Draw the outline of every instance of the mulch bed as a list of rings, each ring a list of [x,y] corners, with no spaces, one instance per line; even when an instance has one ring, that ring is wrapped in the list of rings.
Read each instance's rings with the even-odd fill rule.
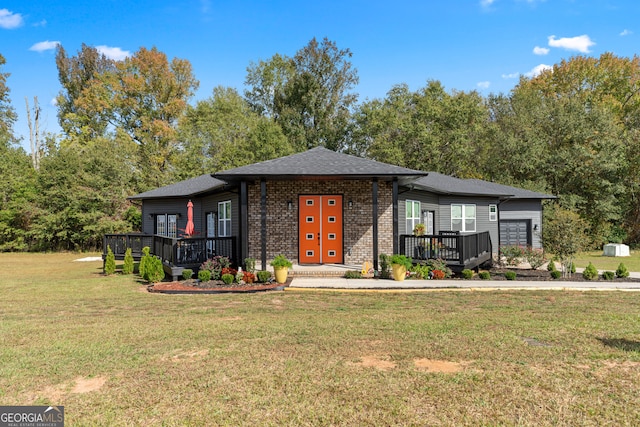
[[[156,283],[147,287],[148,291],[154,293],[183,294],[204,293],[204,294],[227,293],[250,293],[275,290],[281,290],[290,284],[290,279],[284,284],[279,284],[275,282],[270,283],[250,284],[235,284],[227,285],[220,281],[199,282],[195,280],[164,282]]]

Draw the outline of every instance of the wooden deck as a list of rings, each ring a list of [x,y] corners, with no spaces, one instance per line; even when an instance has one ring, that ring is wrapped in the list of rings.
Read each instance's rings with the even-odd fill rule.
[[[456,232],[442,232],[441,234],[420,236],[410,235],[400,235],[400,253],[412,258],[414,262],[426,261],[430,259],[442,259],[455,272],[459,272],[465,269],[477,269],[480,265],[492,261],[492,245],[489,232],[485,232],[469,234],[460,234]]]

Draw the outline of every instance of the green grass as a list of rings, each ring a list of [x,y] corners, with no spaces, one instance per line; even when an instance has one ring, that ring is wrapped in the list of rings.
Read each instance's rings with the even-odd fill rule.
[[[578,254],[575,259],[576,267],[581,268],[585,268],[591,261],[598,270],[604,270],[615,271],[618,266],[621,262],[624,263],[630,272],[640,272],[640,251],[631,249],[629,257],[613,257],[603,256],[603,251],[591,251]]]
[[[88,254],[0,254],[0,401],[3,405],[64,404],[68,425],[293,425],[297,426],[336,425],[637,425],[640,421],[640,294],[629,292],[586,292],[548,291],[486,292],[452,291],[380,293],[370,292],[276,292],[241,295],[149,295],[133,276],[101,276],[101,262],[83,263],[71,261]],[[430,372],[415,366],[420,358],[461,363],[462,370],[452,373]],[[105,382],[99,389],[84,393],[73,392],[78,379],[98,379]],[[361,363],[370,360],[387,363],[386,370]]]

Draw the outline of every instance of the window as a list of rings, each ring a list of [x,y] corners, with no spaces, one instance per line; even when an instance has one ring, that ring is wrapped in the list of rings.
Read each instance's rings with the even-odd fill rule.
[[[218,202],[218,237],[224,237],[231,236],[231,201]]]
[[[419,201],[406,200],[406,231],[405,229],[406,234],[412,234],[416,224],[420,223],[420,219],[421,205]]]
[[[159,235],[168,237],[173,238],[177,238],[177,214],[156,214],[156,234]]]
[[[452,204],[451,207],[451,231],[472,232],[476,232],[476,205]]]
[[[490,204],[489,207],[489,221],[493,222],[497,221],[498,213],[497,209],[497,205],[493,204]]]
[[[425,211],[424,216],[424,222],[426,226],[426,234],[429,235],[434,235],[434,220],[435,212],[433,211]]]

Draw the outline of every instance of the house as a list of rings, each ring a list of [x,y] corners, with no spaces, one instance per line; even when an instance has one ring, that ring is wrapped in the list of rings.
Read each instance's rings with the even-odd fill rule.
[[[247,257],[259,260],[262,266],[280,253],[299,264],[338,264],[359,265],[368,260],[377,268],[379,254],[404,253],[415,258],[442,257],[456,269],[476,267],[496,255],[500,242],[540,245],[535,232],[541,229],[542,200],[550,196],[477,180],[463,180],[437,173],[420,171],[335,152],[318,146],[308,151],[212,174],[207,174],[130,197],[142,202],[143,234],[138,236],[105,236],[105,242],[114,248],[147,245],[171,267],[174,275],[183,267],[195,267],[209,256],[225,254],[241,265]],[[196,235],[183,240],[189,201],[193,203],[192,214]],[[416,223],[426,224],[426,236],[412,236]]]

